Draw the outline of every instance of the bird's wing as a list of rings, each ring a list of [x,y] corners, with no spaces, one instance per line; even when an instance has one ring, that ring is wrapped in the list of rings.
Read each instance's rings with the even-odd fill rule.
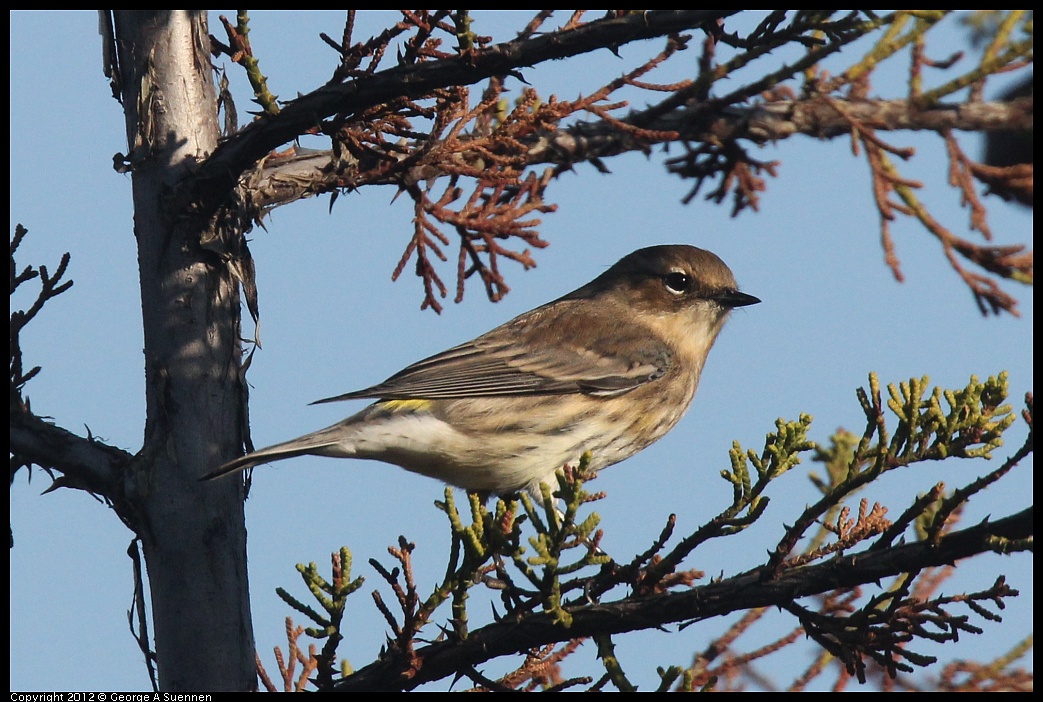
[[[542,318],[512,321],[476,339],[413,364],[378,385],[362,390],[320,400],[312,404],[360,398],[401,399],[452,399],[487,396],[582,393],[605,396],[623,393],[661,377],[671,366],[673,355],[668,346],[641,329],[633,329],[629,334],[612,325],[602,338],[588,332],[577,334],[575,317],[562,322],[553,316],[549,321]]]

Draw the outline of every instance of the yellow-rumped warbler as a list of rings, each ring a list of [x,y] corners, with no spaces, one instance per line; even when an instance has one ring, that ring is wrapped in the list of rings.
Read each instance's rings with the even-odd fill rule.
[[[207,480],[258,464],[306,454],[380,460],[461,488],[502,494],[537,486],[565,464],[575,465],[586,450],[592,453],[591,469],[600,469],[625,459],[659,439],[677,423],[693,400],[705,359],[732,308],[759,303],[759,299],[739,291],[731,270],[713,253],[687,245],[661,245],[632,252],[588,284],[552,302],[525,313],[475,339],[411,365],[377,386],[316,401],[320,403],[374,397],[377,402],[333,426],[244,455],[207,474]]]

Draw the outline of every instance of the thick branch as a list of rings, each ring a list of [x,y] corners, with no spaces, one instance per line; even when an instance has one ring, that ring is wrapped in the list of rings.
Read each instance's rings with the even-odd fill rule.
[[[523,67],[692,29],[735,13],[731,11],[688,10],[684,11],[652,11],[591,22],[575,29],[522,38],[452,58],[392,68],[362,79],[322,87],[286,105],[279,115],[254,122],[221,145],[198,171],[186,196],[206,214],[217,207],[242,174],[271,151],[316,127],[320,121],[335,115],[356,113],[394,99],[422,97],[439,88],[474,84],[487,78],[515,73]]]
[[[716,140],[727,141],[742,139],[758,142],[777,141],[797,134],[823,139],[850,134],[852,119],[881,131],[942,131],[946,130],[985,131],[1006,129],[1031,130],[1033,123],[1033,99],[1027,98],[1006,102],[986,102],[938,105],[930,109],[920,109],[906,99],[886,100],[845,100],[811,98],[803,100],[787,100],[753,105],[747,108],[729,107],[723,112],[707,110],[705,105],[663,115],[649,129],[680,132],[682,139]],[[584,135],[588,140],[593,136],[610,136],[614,130],[608,125],[596,125],[595,135]]]
[[[120,474],[121,467],[131,460],[132,455],[120,449],[103,444],[91,438],[83,438],[28,413],[15,411],[10,418],[10,451],[16,461],[57,470],[65,475],[57,483],[63,486],[80,488],[111,499],[119,496],[110,494],[112,486]]]
[[[518,621],[502,621],[471,632],[465,641],[439,642],[415,651],[414,665],[420,669],[408,680],[399,676],[393,654],[358,671],[338,685],[337,691],[411,689],[423,683],[437,680],[488,660],[552,643],[599,634],[610,634],[657,627],[676,622],[705,619],[740,610],[776,605],[845,587],[856,586],[924,568],[951,564],[958,560],[992,550],[992,538],[1023,539],[1033,535],[1033,512],[1032,508],[994,522],[986,522],[944,536],[936,546],[924,541],[877,552],[864,552],[820,564],[782,572],[779,577],[768,580],[762,569],[690,590],[570,609],[574,624],[569,629],[553,623],[549,614],[535,614]]]
[[[780,140],[796,135],[825,139],[850,134],[852,119],[882,131],[960,131],[1031,130],[1033,125],[1033,98],[1023,98],[1009,102],[985,102],[936,106],[930,109],[918,109],[907,100],[828,101],[815,99],[766,103],[743,108],[733,106],[707,120],[706,106],[675,111],[643,126],[646,131],[638,138],[609,121],[585,122],[547,134],[535,134],[528,138],[529,148],[526,158],[529,165],[552,164],[565,167],[589,160],[608,157],[631,151],[646,151],[657,133],[665,140],[674,135],[684,140],[713,140],[722,142],[743,139],[759,143]],[[336,169],[332,151],[308,151],[304,153],[270,159],[251,186],[254,203],[266,207],[280,206],[308,196],[333,191],[351,179],[344,169],[343,155]],[[845,111],[846,117],[833,106],[839,103]]]

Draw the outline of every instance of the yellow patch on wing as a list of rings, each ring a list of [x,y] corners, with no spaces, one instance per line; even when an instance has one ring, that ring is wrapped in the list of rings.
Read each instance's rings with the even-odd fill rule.
[[[430,408],[433,404],[433,400],[421,399],[408,399],[406,400],[384,400],[379,403],[383,409],[393,413],[415,411],[422,411]]]

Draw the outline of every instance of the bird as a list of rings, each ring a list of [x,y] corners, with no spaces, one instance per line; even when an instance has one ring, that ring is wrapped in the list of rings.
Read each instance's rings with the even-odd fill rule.
[[[760,299],[739,290],[730,268],[715,254],[688,244],[649,246],[630,253],[588,283],[559,298],[523,314],[474,339],[414,363],[373,387],[316,400],[311,405],[367,398],[376,402],[332,426],[246,454],[211,471],[200,480],[213,480],[259,464],[305,455],[378,460],[477,493],[504,495],[527,490],[537,495],[541,483],[556,487],[555,472],[567,465],[576,466],[584,453],[590,452],[588,470],[599,470],[624,460],[653,443],[675,426],[693,401],[706,358],[732,309],[760,303]]]

